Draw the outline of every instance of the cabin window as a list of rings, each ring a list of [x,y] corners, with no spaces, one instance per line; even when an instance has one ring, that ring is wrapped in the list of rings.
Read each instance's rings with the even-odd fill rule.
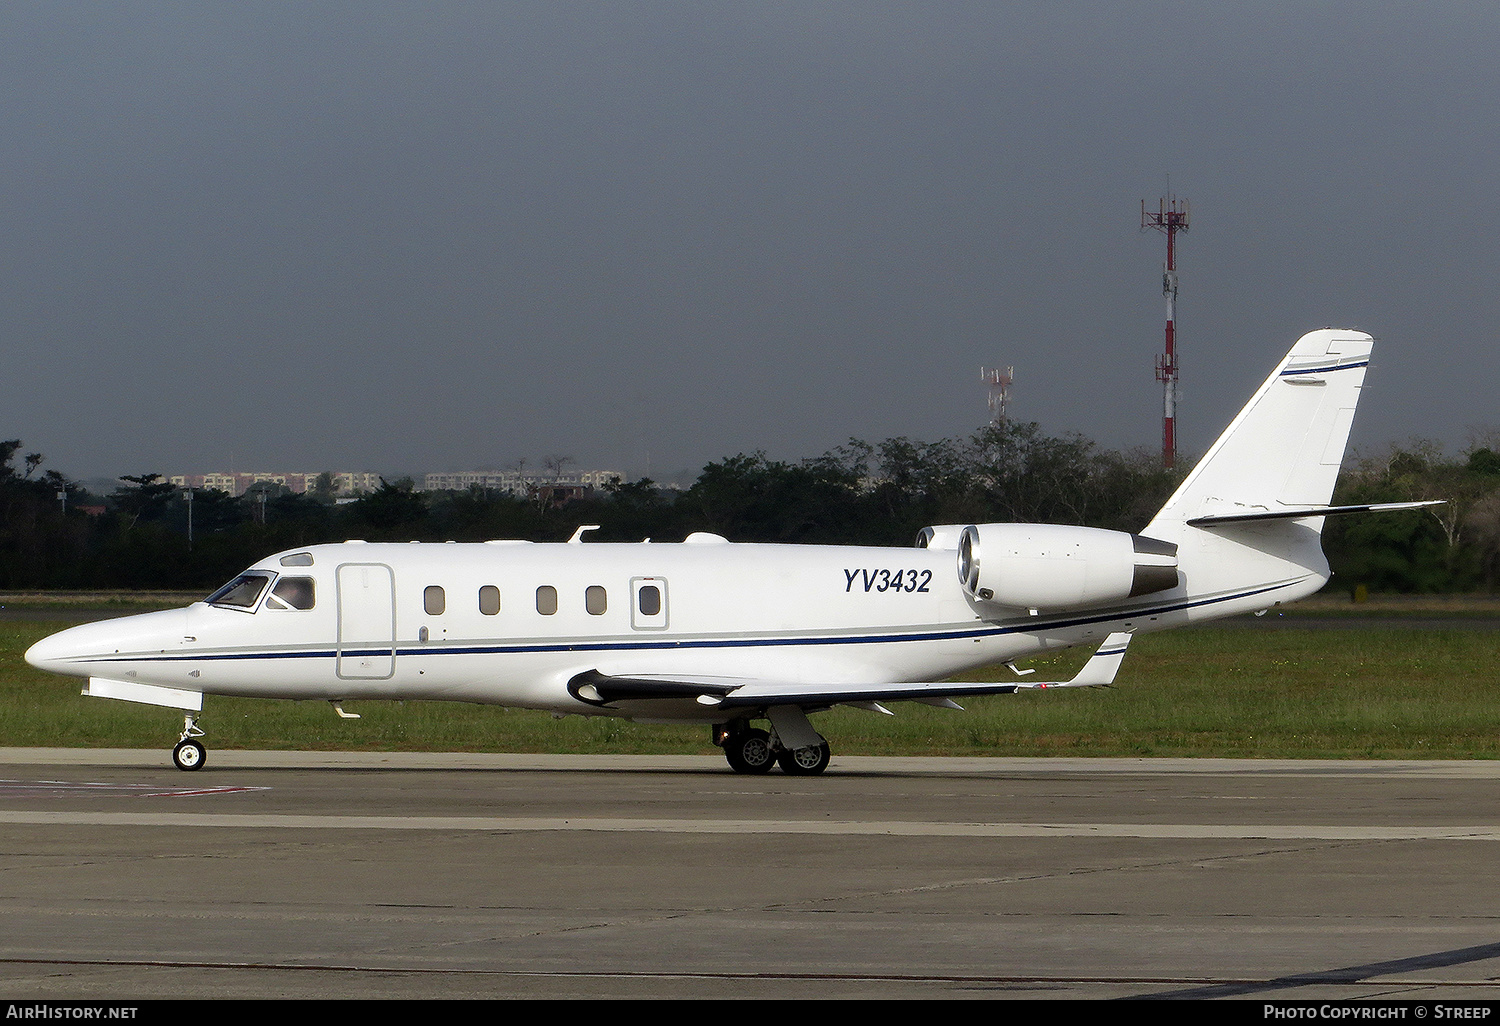
[[[638,593],[639,611],[643,616],[653,617],[660,614],[662,606],[660,589],[653,585],[645,585],[640,588]]]
[[[585,597],[586,611],[592,615],[603,615],[607,608],[607,598],[606,589],[601,586],[591,586],[586,589]]]
[[[427,615],[441,615],[445,609],[445,596],[444,589],[440,586],[429,586],[424,589],[424,610]]]
[[[554,586],[539,586],[536,592],[536,607],[539,614],[546,615],[553,615],[557,612],[558,606],[557,592]]]
[[[484,586],[479,589],[478,595],[480,612],[484,615],[497,615],[500,610],[500,593],[498,588],[494,586]]]
[[[268,575],[260,573],[246,573],[237,577],[204,600],[213,605],[252,610],[270,579]]]
[[[312,577],[284,577],[279,578],[267,602],[267,607],[277,609],[309,610],[315,607],[315,585]]]

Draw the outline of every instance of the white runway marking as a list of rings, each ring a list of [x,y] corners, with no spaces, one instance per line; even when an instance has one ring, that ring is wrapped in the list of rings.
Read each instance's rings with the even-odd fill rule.
[[[263,786],[228,785],[203,788],[164,788],[157,784],[137,784],[114,782],[90,782],[39,780],[22,780],[2,779],[0,783],[0,797],[16,796],[33,797],[38,795],[74,797],[78,796],[161,797],[189,797],[271,790]]]
[[[966,823],[960,822],[748,820],[581,817],[455,817],[253,814],[0,811],[0,824],[65,825],[73,826],[262,829],[328,829],[425,831],[536,832],[619,832],[695,834],[775,834],[1003,838],[1074,837],[1177,839],[1371,840],[1380,841],[1444,840],[1449,841],[1500,841],[1500,825],[1411,826],[1072,823]]]

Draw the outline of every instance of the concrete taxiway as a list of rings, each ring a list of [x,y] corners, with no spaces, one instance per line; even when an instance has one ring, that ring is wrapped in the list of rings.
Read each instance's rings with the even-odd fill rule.
[[[9,998],[322,997],[1212,997],[1312,1000],[1343,998],[1496,1000],[1500,985],[1500,763],[1174,760],[894,759],[837,757],[824,777],[738,776],[716,758],[211,752],[208,767],[190,775],[170,768],[167,752],[0,750],[0,992]]]

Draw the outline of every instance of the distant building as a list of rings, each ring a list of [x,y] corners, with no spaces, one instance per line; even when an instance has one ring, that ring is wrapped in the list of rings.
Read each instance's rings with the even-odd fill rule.
[[[518,471],[473,470],[469,471],[428,473],[424,477],[424,491],[464,491],[475,486],[485,489],[520,495],[525,495],[527,482],[535,480],[534,476],[524,476]]]
[[[597,470],[563,474],[556,476],[522,472],[517,470],[469,470],[471,471],[427,473],[424,477],[424,489],[428,491],[465,491],[474,486],[521,497],[535,495],[541,489],[574,489],[569,497],[576,497],[591,489],[601,489],[625,480],[623,473],[611,470]]]
[[[244,495],[253,485],[268,482],[283,486],[295,494],[304,494],[314,490],[321,472],[308,473],[298,472],[222,472],[216,473],[172,475],[168,479],[171,484],[178,487],[220,491],[237,497]],[[370,472],[341,472],[332,474],[335,496],[353,496],[377,490],[381,483],[380,475]]]
[[[472,470],[468,471],[431,473],[425,475],[423,485],[425,491],[466,491],[472,486],[521,497],[534,496],[543,488],[572,489],[568,492],[554,492],[559,496],[566,494],[570,498],[626,480],[621,472],[609,470],[581,471],[554,476],[510,470]],[[167,480],[176,487],[220,491],[237,497],[242,496],[254,485],[265,482],[283,486],[295,494],[304,494],[315,490],[320,473],[286,472],[218,472],[214,473],[170,475]],[[382,476],[373,472],[338,472],[332,474],[334,493],[337,498],[349,498],[378,491],[382,484]]]
[[[586,487],[597,489],[606,488],[613,484],[623,484],[626,478],[621,472],[610,470],[597,470],[578,474],[576,479]],[[568,477],[559,480],[570,480]]]
[[[371,472],[340,472],[333,475],[335,494],[341,497],[357,496],[378,491],[383,482],[381,475]]]

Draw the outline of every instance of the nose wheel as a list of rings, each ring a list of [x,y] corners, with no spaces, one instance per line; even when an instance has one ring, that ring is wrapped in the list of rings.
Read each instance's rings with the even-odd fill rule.
[[[197,727],[194,717],[189,713],[185,718],[184,729],[172,753],[173,764],[179,769],[185,771],[197,770],[203,766],[206,760],[206,749],[196,738],[204,736],[204,731]]]
[[[185,740],[180,742],[174,747],[172,755],[173,761],[178,769],[186,771],[200,769],[206,760],[206,750],[204,746],[195,740]]]

